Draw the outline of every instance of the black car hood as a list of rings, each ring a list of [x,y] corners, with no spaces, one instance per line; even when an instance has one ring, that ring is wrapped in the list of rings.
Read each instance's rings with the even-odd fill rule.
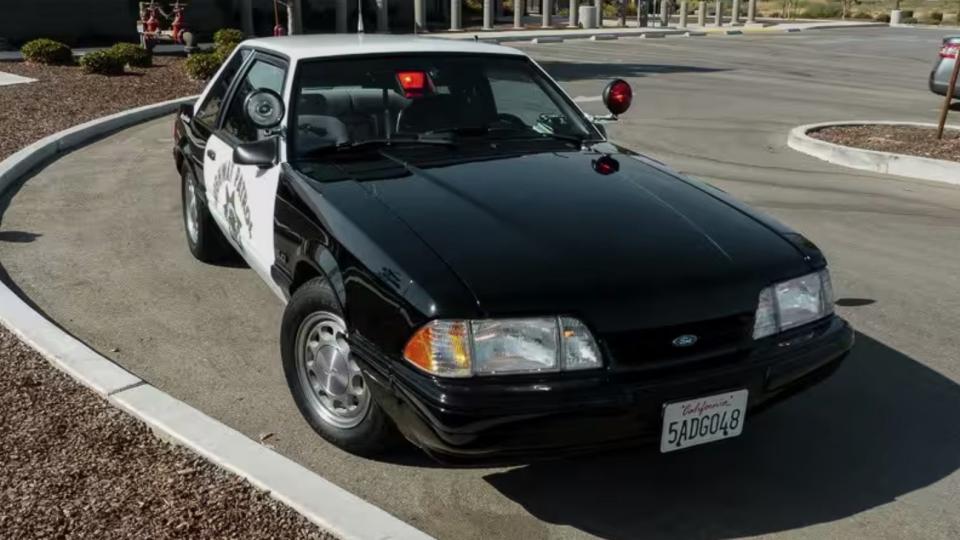
[[[594,150],[540,151],[466,159],[436,159],[437,152],[379,152],[381,161],[358,161],[355,165],[341,164],[336,167],[381,202],[443,260],[472,293],[482,313],[489,316],[566,313],[579,316],[605,331],[668,325],[753,312],[762,286],[810,271],[810,265],[797,248],[749,210],[729,204],[697,183],[681,178],[640,157],[603,144],[604,154]],[[598,172],[597,159],[607,160],[609,175]]]

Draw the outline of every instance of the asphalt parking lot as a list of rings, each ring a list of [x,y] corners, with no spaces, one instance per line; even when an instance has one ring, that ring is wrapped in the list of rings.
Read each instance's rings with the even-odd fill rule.
[[[828,120],[875,119],[935,121],[940,98],[927,92],[926,80],[942,31],[879,28],[776,35],[562,43],[524,46],[591,112],[600,112],[599,92],[607,78],[622,77],[634,85],[634,107],[610,132],[615,140],[710,182],[800,230],[823,248],[831,263],[840,312],[858,328],[858,345],[845,366],[831,380],[749,422],[742,438],[662,456],[652,448],[502,468],[448,468],[435,465],[411,450],[377,462],[351,457],[317,438],[299,416],[282,379],[277,344],[282,306],[252,272],[242,267],[205,266],[189,258],[180,221],[179,183],[170,156],[170,117],[123,131],[51,164],[0,205],[0,274],[69,331],[151,383],[254,438],[266,435],[279,451],[425,531],[442,538],[707,538],[776,535],[788,537],[960,538],[960,262],[960,188],[881,176],[833,166],[786,148],[786,133],[796,125]]]

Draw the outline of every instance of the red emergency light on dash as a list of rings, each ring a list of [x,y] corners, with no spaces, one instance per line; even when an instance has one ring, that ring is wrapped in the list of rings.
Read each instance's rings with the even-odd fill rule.
[[[406,97],[415,97],[423,94],[427,87],[427,77],[425,72],[421,71],[398,71],[397,78],[403,91],[404,90]]]

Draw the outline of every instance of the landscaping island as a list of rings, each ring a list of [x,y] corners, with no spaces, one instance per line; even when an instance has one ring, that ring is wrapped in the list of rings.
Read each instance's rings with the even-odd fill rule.
[[[7,538],[62,537],[123,538],[334,538],[264,492],[187,450],[156,439],[146,425],[119,410],[54,367],[0,325],[0,509],[0,529]],[[146,56],[140,47],[127,43],[88,55],[75,64],[70,49],[47,39],[32,48],[39,56],[34,62],[0,62],[0,70],[37,81],[0,87],[0,161],[37,140],[86,121],[132,108],[200,93],[204,84],[193,78],[184,58]],[[0,242],[31,242],[29,231],[0,230]],[[178,189],[172,157],[170,161],[171,188]]]
[[[868,125],[844,125],[827,127],[808,132],[810,137],[843,146],[943,160],[960,162],[960,130],[952,129],[945,130],[942,140],[936,137],[937,131],[935,127],[889,124],[870,124]]]

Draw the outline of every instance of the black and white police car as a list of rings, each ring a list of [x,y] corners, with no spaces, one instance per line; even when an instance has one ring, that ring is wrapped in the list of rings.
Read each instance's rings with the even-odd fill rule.
[[[286,304],[281,333],[281,362],[297,408],[320,435],[347,450],[367,455],[381,451],[400,434],[438,459],[477,459],[576,451],[651,440],[670,451],[740,435],[750,412],[825,378],[854,344],[851,327],[834,313],[830,277],[822,253],[804,237],[717,190],[608,141],[600,123],[628,110],[633,94],[625,81],[612,81],[602,93],[611,116],[587,116],[539,66],[519,50],[481,43],[394,36],[336,35],[246,40],[229,58],[195,105],[183,107],[176,119],[174,156],[182,181],[184,220],[189,250],[200,260],[213,262],[236,250]]]

